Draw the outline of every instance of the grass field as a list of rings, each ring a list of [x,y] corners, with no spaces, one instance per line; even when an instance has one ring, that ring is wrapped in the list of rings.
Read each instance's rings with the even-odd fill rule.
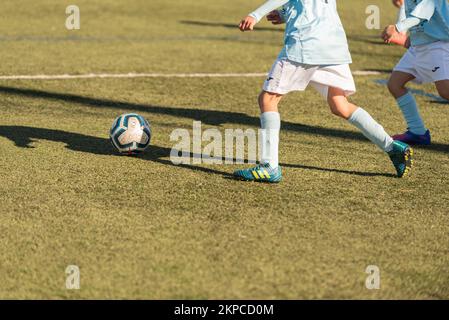
[[[170,133],[177,128],[192,129],[192,122],[199,119],[206,128],[258,128],[257,96],[264,78],[140,78],[53,80],[0,80],[0,298],[76,298],[213,299],[220,298],[277,299],[330,298],[397,299],[449,299],[449,220],[448,211],[449,129],[448,106],[425,96],[416,96],[435,143],[429,147],[416,149],[416,166],[410,177],[397,179],[388,158],[362,137],[351,125],[331,115],[323,100],[313,90],[289,95],[282,104],[281,160],[286,178],[280,185],[245,183],[229,179],[229,174],[242,165],[210,165],[174,166],[170,160]],[[263,22],[256,32],[242,34],[233,26],[261,0],[183,0],[75,1],[81,11],[81,30],[69,31],[65,29],[65,8],[74,1],[38,0],[4,0],[0,17],[0,75],[74,74],[95,73],[266,73],[282,46],[282,29]],[[340,14],[347,31],[354,62],[351,69],[390,71],[404,50],[383,45],[377,38],[379,31],[365,29],[365,8],[374,1],[340,0]],[[141,157],[116,156],[107,138],[114,117],[124,112],[137,112],[151,121],[153,133],[151,148]],[[404,130],[403,118],[386,88],[374,81],[389,77],[385,75],[356,77],[358,92],[352,100],[366,109],[392,134]],[[81,290],[67,290],[65,268],[73,263],[81,269]],[[365,289],[366,266],[377,265],[381,271],[381,290]],[[382,11],[382,26],[395,21],[396,12],[388,0],[376,0]],[[415,88],[436,95],[432,85]]]

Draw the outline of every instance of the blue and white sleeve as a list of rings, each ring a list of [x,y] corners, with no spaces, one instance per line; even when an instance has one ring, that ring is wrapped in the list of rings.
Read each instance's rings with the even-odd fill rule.
[[[424,0],[417,5],[415,9],[411,12],[410,17],[400,21],[396,24],[396,27],[399,32],[406,32],[411,28],[423,22],[431,19],[435,12],[436,8],[435,0]],[[405,9],[404,12],[405,15]]]
[[[419,3],[411,13],[411,16],[427,21],[431,19],[434,14],[436,10],[436,4],[435,0],[423,0],[423,1]]]
[[[410,17],[396,24],[396,28],[398,31],[399,32],[407,32],[408,30],[426,20],[414,17]]]
[[[269,0],[263,5],[248,15],[256,19],[257,23],[258,22],[266,15],[270,12],[288,3],[291,0]]]

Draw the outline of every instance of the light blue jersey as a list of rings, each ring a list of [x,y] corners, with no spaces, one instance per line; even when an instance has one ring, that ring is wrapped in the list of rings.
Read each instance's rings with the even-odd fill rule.
[[[337,11],[336,0],[270,0],[251,14],[259,22],[265,14],[283,5],[283,16],[286,22],[285,41],[285,45],[278,58],[287,58],[295,62],[311,65],[335,65],[348,64],[352,62],[348,46],[346,35]]]
[[[412,17],[421,19],[421,23],[411,28],[410,29],[410,37],[412,45],[415,46],[428,44],[439,41],[449,41],[449,5],[448,0],[405,0],[405,12],[407,18]]]

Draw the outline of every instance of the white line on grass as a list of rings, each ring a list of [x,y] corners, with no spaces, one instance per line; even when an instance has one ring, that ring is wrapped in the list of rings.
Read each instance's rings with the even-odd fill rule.
[[[193,73],[185,74],[181,73],[177,74],[148,73],[137,73],[115,74],[97,74],[92,73],[88,74],[72,75],[67,74],[59,75],[20,75],[4,76],[0,76],[0,80],[51,80],[80,79],[103,78],[217,78],[240,77],[261,77],[266,76],[266,73]]]
[[[71,74],[53,75],[9,75],[0,76],[0,80],[58,80],[81,79],[108,78],[234,78],[243,77],[247,78],[254,77],[265,77],[267,73],[180,73],[174,74],[152,73],[136,73],[114,74],[102,74],[88,73],[90,74],[69,75]],[[356,71],[352,74],[359,76],[379,75],[383,72],[373,71]]]
[[[355,71],[354,70],[353,75],[358,76],[363,76],[378,75],[387,74],[390,72],[373,71],[366,70],[362,71]]]

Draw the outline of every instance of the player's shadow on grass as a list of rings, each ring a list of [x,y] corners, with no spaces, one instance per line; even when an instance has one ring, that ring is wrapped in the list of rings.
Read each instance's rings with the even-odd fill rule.
[[[347,35],[347,39],[350,41],[356,42],[360,42],[373,45],[379,45],[386,46],[386,45],[381,38],[380,35]]]
[[[67,148],[73,151],[77,151],[99,155],[119,156],[113,149],[108,139],[76,133],[66,132],[66,131],[50,129],[21,126],[0,126],[0,135],[14,142],[17,147],[26,148],[33,148],[32,143],[38,140],[45,140],[65,143]],[[166,165],[176,166],[193,170],[222,175],[228,178],[233,178],[230,173],[207,168],[183,164],[184,165],[175,165],[170,160],[162,159],[170,156],[170,149],[156,146],[150,145],[149,149],[143,154],[135,157],[135,158],[153,161]],[[378,176],[395,177],[391,174],[375,173],[369,173],[343,170],[322,168],[312,166],[285,164],[281,164],[286,167],[323,171],[350,174],[362,176]],[[194,154],[190,153],[188,157],[192,158]],[[234,163],[237,160],[233,159]]]
[[[105,99],[86,97],[73,94],[50,92],[35,89],[31,89],[0,86],[0,93],[24,97],[66,102],[75,103],[86,107],[99,108],[110,108],[117,109],[121,111],[142,112],[164,115],[200,121],[205,124],[215,126],[220,126],[227,123],[238,124],[245,127],[250,126],[259,127],[260,119],[243,113],[216,110],[185,108],[166,106],[160,106],[117,101]],[[282,130],[292,131],[301,134],[312,135],[349,140],[353,140],[369,142],[360,132],[314,126],[286,121],[282,121]],[[443,153],[449,153],[449,144],[434,143],[425,147],[425,149]]]
[[[44,140],[65,143],[67,148],[73,151],[77,151],[99,155],[119,156],[113,149],[108,139],[76,133],[73,133],[60,130],[49,129],[24,126],[0,126],[0,137],[4,137],[14,142],[17,147],[26,148],[33,148],[32,143],[39,140]],[[232,174],[228,172],[224,172],[204,167],[184,164],[177,165],[173,164],[170,160],[164,159],[170,156],[171,149],[150,145],[147,151],[139,156],[135,156],[136,159],[143,159],[167,165],[179,167],[211,174],[217,174],[229,178],[233,178]],[[393,177],[395,175],[379,173],[373,173],[331,169],[302,165],[282,164],[282,166],[294,168],[332,172],[349,174],[363,176],[380,176]],[[191,158],[198,155],[191,153],[187,156]],[[235,164],[236,159],[232,159]]]
[[[113,148],[108,139],[76,133],[66,132],[66,131],[50,129],[21,126],[0,126],[0,136],[4,137],[14,142],[17,147],[26,148],[33,148],[32,143],[38,140],[46,140],[56,142],[62,142],[66,144],[66,148],[71,150],[100,155],[120,156]],[[169,160],[164,158],[170,157],[170,149],[153,145],[150,145],[147,151],[141,155],[133,156],[137,159],[142,159],[152,161],[163,164],[190,169],[191,170],[231,177],[230,173],[203,167],[183,164],[179,165],[175,165]],[[191,158],[195,155],[191,153],[189,156]]]
[[[435,104],[448,105],[449,103],[449,101],[445,100],[441,99],[443,100],[437,101],[429,101],[430,103]]]
[[[336,169],[318,167],[305,165],[291,164],[280,164],[284,167],[302,169],[319,171],[326,172],[340,173],[365,177],[387,177],[391,178],[398,177],[394,174],[385,173],[371,172],[364,172],[348,170]]]

